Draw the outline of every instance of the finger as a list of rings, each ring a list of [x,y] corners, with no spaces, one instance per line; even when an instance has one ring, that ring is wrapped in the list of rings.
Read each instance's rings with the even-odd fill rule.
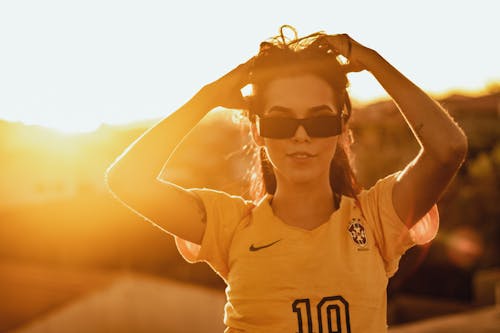
[[[247,61],[246,62],[239,65],[229,72],[224,75],[221,79],[234,81],[239,83],[236,84],[246,83],[244,82],[248,80],[248,78],[251,69],[254,62],[254,56]]]
[[[348,49],[348,43],[346,43],[346,34],[338,34],[334,35],[329,35],[327,36],[327,40],[331,47],[338,53],[346,57],[347,57]]]
[[[362,65],[355,61],[354,62],[350,61],[342,66],[343,69],[346,74],[348,73],[359,72],[365,69],[364,68]]]
[[[352,42],[350,37],[346,34],[342,34],[344,40],[347,44],[347,50],[345,55],[348,60],[351,56],[352,46]]]
[[[255,57],[252,57],[244,63],[243,63],[239,65],[229,73],[236,72],[240,72],[240,73],[244,72],[248,72],[252,65],[253,65]]]

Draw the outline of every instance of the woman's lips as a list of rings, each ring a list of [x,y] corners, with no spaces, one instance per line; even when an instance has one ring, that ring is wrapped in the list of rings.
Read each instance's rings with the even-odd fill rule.
[[[293,158],[293,159],[302,160],[306,160],[312,158],[316,156],[317,155],[306,152],[295,152],[287,154],[287,156]]]

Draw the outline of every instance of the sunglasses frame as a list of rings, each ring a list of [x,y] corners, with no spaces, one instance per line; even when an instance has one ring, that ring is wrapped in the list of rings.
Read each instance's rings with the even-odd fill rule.
[[[326,115],[303,118],[281,117],[257,117],[257,121],[256,123],[259,136],[274,139],[285,139],[293,137],[300,125],[304,128],[309,137],[317,138],[337,136],[343,132],[342,114],[340,113],[333,115]],[[282,128],[283,124],[288,128]],[[335,118],[335,122],[331,121]]]

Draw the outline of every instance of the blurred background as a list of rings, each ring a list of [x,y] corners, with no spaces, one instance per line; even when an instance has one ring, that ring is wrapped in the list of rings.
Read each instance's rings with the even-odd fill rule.
[[[188,265],[178,255],[173,239],[126,208],[109,193],[104,182],[105,169],[147,128],[180,106],[203,85],[218,77],[256,53],[260,41],[276,34],[281,23],[296,25],[301,35],[324,29],[330,33],[346,33],[374,48],[445,107],[467,134],[470,148],[465,163],[439,203],[441,229],[433,243],[411,249],[402,259],[398,273],[390,281],[388,292],[388,320],[393,332],[448,332],[474,324],[474,332],[492,332],[499,327],[500,272],[500,49],[495,43],[497,4],[480,0],[468,5],[444,1],[431,6],[429,1],[402,5],[395,1],[341,3],[336,1],[286,2],[232,2],[222,1],[188,1],[174,6],[155,1],[138,2],[90,1],[83,3],[21,1],[0,3],[0,248],[0,332],[178,332],[221,331],[225,285],[206,264]],[[248,187],[247,166],[251,157],[244,148],[248,141],[247,124],[236,110],[214,109],[193,131],[166,167],[169,178],[186,187],[208,187],[246,196]],[[404,167],[415,155],[419,148],[395,105],[367,72],[350,75],[354,111],[351,123],[358,178],[366,188],[374,184],[377,179]]]

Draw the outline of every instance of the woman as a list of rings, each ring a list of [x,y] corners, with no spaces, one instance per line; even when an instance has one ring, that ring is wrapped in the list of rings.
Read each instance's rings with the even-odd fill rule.
[[[144,133],[111,165],[107,173],[108,186],[115,195],[136,212],[175,237],[180,252],[188,262],[205,261],[227,282],[225,314],[226,332],[386,332],[386,281],[397,269],[399,258],[412,245],[427,242],[435,236],[438,226],[436,203],[464,160],[468,144],[463,132],[440,106],[394,68],[375,51],[362,45],[346,35],[330,35],[319,33],[291,40],[284,37],[283,26],[280,35],[262,44],[258,55],[202,89],[187,103]],[[183,138],[206,113],[217,106],[248,110],[254,141],[262,150],[265,190],[255,202],[210,189],[186,189],[156,177]],[[349,164],[349,146],[347,124],[350,114],[346,72],[370,71],[396,103],[421,146],[420,152],[404,169],[379,181],[370,190],[360,190]],[[254,93],[246,98],[241,95],[240,89],[251,82]],[[338,62],[339,54],[349,61],[345,64]]]

